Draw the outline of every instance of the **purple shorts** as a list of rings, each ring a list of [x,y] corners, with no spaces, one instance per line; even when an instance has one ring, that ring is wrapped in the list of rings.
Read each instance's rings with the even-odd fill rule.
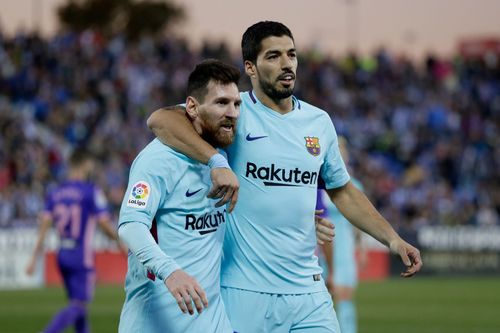
[[[75,262],[69,261],[67,257],[60,255],[58,259],[59,268],[62,276],[67,293],[68,298],[71,300],[76,300],[88,302],[93,299],[95,284],[95,270],[92,268],[86,268],[79,265],[75,265]]]

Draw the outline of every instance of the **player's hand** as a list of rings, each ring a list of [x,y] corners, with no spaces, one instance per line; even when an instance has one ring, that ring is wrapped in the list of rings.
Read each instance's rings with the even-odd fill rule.
[[[411,245],[400,238],[398,238],[390,243],[390,251],[394,254],[399,255],[406,267],[405,271],[401,273],[401,277],[410,277],[416,274],[421,268],[423,263],[421,257],[419,250]]]
[[[25,271],[27,275],[32,276],[34,273],[36,265],[36,259],[34,258],[32,258],[28,264]]]
[[[228,212],[231,213],[235,206],[238,198],[239,184],[237,177],[231,169],[225,168],[213,168],[211,171],[212,188],[210,190],[207,196],[208,198],[217,199],[221,199],[216,203],[216,207],[219,207],[229,202],[230,202]]]
[[[328,220],[319,216],[318,214],[322,214],[323,210],[316,210],[315,214],[315,226],[316,230],[317,242],[319,245],[323,245],[326,242],[330,242],[332,241],[335,234],[334,229],[334,224],[332,223]]]
[[[189,312],[192,316],[194,312],[192,303],[194,303],[199,314],[203,311],[203,307],[208,308],[208,301],[205,292],[195,279],[183,271],[181,270],[176,270],[165,279],[165,284],[170,292],[176,300],[180,309],[184,313]]]

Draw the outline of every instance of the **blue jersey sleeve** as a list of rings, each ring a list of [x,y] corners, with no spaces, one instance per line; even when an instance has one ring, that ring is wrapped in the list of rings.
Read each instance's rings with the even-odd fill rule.
[[[124,241],[132,253],[137,256],[138,260],[145,266],[147,270],[152,272],[162,280],[168,277],[171,273],[180,268],[173,258],[167,255],[163,252],[155,241],[148,228],[144,225],[140,223],[126,223],[120,225],[118,232],[121,240]]]
[[[152,221],[160,205],[163,201],[168,193],[167,182],[168,175],[162,175],[160,171],[159,163],[162,163],[152,154],[140,154],[133,163],[130,171],[128,187],[122,203],[119,220],[119,224],[131,222],[139,222],[144,224],[150,229],[152,225]]]

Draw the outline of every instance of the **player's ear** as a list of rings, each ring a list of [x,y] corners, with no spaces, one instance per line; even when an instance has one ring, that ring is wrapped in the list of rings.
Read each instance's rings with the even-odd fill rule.
[[[247,75],[251,78],[256,78],[256,67],[253,62],[249,61],[250,60],[245,60],[244,65],[245,71]]]
[[[190,118],[191,119],[193,120],[197,118],[198,116],[198,112],[199,104],[197,100],[192,96],[188,96],[186,100],[186,112]]]

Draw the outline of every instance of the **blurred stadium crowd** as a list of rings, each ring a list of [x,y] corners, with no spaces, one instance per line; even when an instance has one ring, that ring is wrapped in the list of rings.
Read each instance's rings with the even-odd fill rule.
[[[500,58],[491,55],[483,59],[467,60],[457,56],[453,59],[441,59],[430,56],[419,63],[381,51],[371,56],[333,58],[312,50],[300,50],[300,54],[296,95],[301,98],[330,112],[337,130],[349,140],[353,157],[352,172],[364,184],[367,194],[385,216],[400,231],[417,229],[423,225],[500,225]],[[119,209],[127,181],[129,166],[135,156],[152,138],[145,121],[149,113],[162,106],[175,104],[184,100],[187,78],[194,65],[203,58],[215,57],[241,65],[240,57],[232,56],[224,44],[207,44],[199,50],[190,49],[186,41],[168,38],[155,40],[144,38],[133,44],[118,35],[109,41],[89,31],[80,34],[60,34],[49,39],[26,34],[9,37],[0,35],[0,227],[35,225],[36,215],[43,207],[44,193],[54,182],[64,177],[65,159],[73,147],[83,145],[93,151],[101,162],[94,176],[107,194],[114,213]],[[243,82],[242,89],[248,88],[248,82]]]

